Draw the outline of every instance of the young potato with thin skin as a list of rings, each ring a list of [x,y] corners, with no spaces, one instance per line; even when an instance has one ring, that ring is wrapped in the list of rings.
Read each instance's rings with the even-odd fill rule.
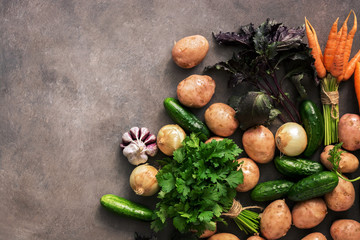
[[[194,35],[188,36],[183,38],[176,42],[172,50],[172,57],[174,61],[179,67],[188,69],[197,66],[205,57],[207,53],[209,48],[209,44],[206,38],[200,35]]]
[[[355,189],[353,185],[353,183],[346,181],[339,177],[339,181],[337,186],[329,193],[325,194],[324,198],[328,208],[336,212],[345,211],[349,209],[353,206],[355,199]]]
[[[213,137],[212,137],[205,141],[205,143],[208,143],[212,141],[212,140],[219,141],[223,140],[225,138],[215,136]]]
[[[323,199],[319,198],[313,198],[315,199],[310,199],[305,201],[296,203],[292,211],[292,217],[293,223],[297,228],[302,229],[307,229],[312,228],[320,224],[324,219],[327,213],[327,207]]]
[[[211,99],[214,94],[216,85],[214,80],[210,76],[204,75],[197,75],[195,74],[188,77],[180,82],[177,87],[177,96],[179,101],[184,105],[188,107],[196,108],[200,108],[206,105]]]
[[[209,129],[215,134],[222,137],[226,137],[230,136],[235,132],[239,125],[239,123],[235,116],[236,113],[234,109],[228,105],[223,103],[213,103],[205,112],[205,122]]]
[[[274,158],[275,150],[275,141],[273,133],[269,129],[262,125],[256,126],[249,129],[244,132],[242,139],[243,146],[245,151],[250,158],[254,161],[258,163],[263,164],[270,162]]]
[[[343,143],[342,147],[347,150],[350,151],[354,151],[360,149],[360,115],[355,114],[351,114],[347,113],[349,114],[345,114],[340,118],[338,127],[339,135],[339,142],[343,142]]]
[[[319,232],[315,232],[313,233],[312,233],[308,235],[301,239],[302,240],[327,240],[325,236],[321,233]]]
[[[236,189],[239,192],[246,192],[254,188],[257,184],[259,180],[260,174],[259,168],[258,167],[254,161],[249,158],[241,158],[237,160],[239,163],[243,162],[239,168],[237,170],[242,169],[243,175],[243,183],[238,185]]]
[[[342,173],[351,173],[355,172],[358,168],[359,166],[359,162],[358,158],[354,155],[348,152],[344,152],[340,155],[341,159],[339,163],[339,168],[338,170]],[[328,169],[330,170],[334,169],[332,163],[327,159],[330,157],[329,152],[334,146],[335,145],[329,145],[324,148],[324,149],[320,156],[321,163]]]
[[[229,233],[218,233],[214,235],[207,239],[210,240],[241,240],[238,237],[233,234]]]
[[[265,239],[259,236],[252,236],[248,238],[246,239],[248,240],[265,240]]]
[[[331,225],[330,229],[330,233],[333,239],[334,240],[359,240],[360,238],[360,223],[354,220],[350,219],[342,219],[336,221]]]
[[[275,200],[266,207],[262,214],[260,221],[260,232],[265,238],[269,240],[273,240],[278,239],[286,235],[291,226],[292,218],[290,210],[284,200]]]

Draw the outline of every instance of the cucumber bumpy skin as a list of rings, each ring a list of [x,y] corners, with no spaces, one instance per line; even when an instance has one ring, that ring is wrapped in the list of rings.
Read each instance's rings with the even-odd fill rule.
[[[152,221],[154,218],[154,212],[148,208],[139,204],[133,202],[124,198],[111,194],[107,194],[103,196],[102,196],[100,200],[101,205],[107,209],[118,214],[123,216],[128,217],[139,220],[148,221]]]
[[[274,160],[275,166],[278,171],[282,174],[289,177],[294,178],[305,177],[317,173],[324,171],[324,167],[319,163],[311,160],[298,158],[294,158],[285,156],[280,157],[276,156]]]
[[[328,171],[322,171],[324,172],[317,173],[302,179],[296,183],[292,186],[288,193],[288,198],[293,201],[303,201],[317,197],[323,196],[325,194],[332,191],[336,187],[338,183],[339,179],[336,173]]]
[[[269,181],[258,184],[252,191],[251,194],[251,199],[255,201],[270,201],[278,199],[285,197],[290,189],[294,184],[293,182],[285,180],[272,180],[274,181]]]
[[[309,100],[304,100],[300,105],[299,110],[302,122],[307,135],[308,140],[308,144],[304,152],[304,156],[308,157],[312,156],[315,152],[320,146],[322,144],[325,132],[324,121],[323,116],[320,110],[315,103]]]

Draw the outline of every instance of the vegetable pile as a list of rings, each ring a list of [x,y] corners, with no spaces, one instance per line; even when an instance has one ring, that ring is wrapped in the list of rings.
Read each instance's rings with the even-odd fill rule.
[[[323,222],[329,209],[336,212],[348,211],[355,203],[355,189],[353,183],[360,178],[349,179],[343,174],[356,172],[359,167],[359,159],[349,151],[360,150],[360,115],[349,113],[339,116],[338,102],[324,102],[325,95],[331,100],[337,96],[337,90],[340,82],[349,79],[354,72],[355,89],[360,105],[360,52],[348,63],[352,43],[357,26],[355,13],[351,11],[338,33],[336,20],[331,30],[323,56],[320,49],[315,30],[305,17],[305,27],[289,28],[280,23],[268,19],[257,28],[250,24],[241,27],[238,32],[221,32],[213,36],[220,45],[234,45],[238,48],[230,60],[206,67],[206,71],[212,69],[223,70],[230,73],[229,85],[233,87],[247,83],[254,87],[243,95],[231,96],[228,103],[210,103],[216,88],[215,80],[206,75],[191,75],[178,83],[176,90],[177,98],[169,97],[164,99],[164,108],[173,122],[161,127],[155,137],[147,128],[134,127],[123,134],[121,148],[131,164],[136,165],[129,178],[130,185],[135,194],[143,196],[157,195],[157,203],[154,210],[112,194],[103,195],[100,202],[106,208],[123,216],[151,222],[151,229],[158,233],[170,222],[177,231],[172,240],[207,238],[211,240],[240,240],[233,233],[218,233],[218,225],[227,225],[226,217],[233,219],[236,225],[252,239],[279,239],[287,234],[292,225],[299,229],[312,229]],[[206,56],[208,49],[208,41],[198,34],[181,39],[174,45],[172,55],[174,62],[181,68],[192,68],[199,64]],[[360,223],[350,219],[339,219],[328,229],[334,239],[346,239],[350,236],[360,239]],[[323,111],[312,101],[307,99],[306,91],[301,82],[305,79],[305,75],[316,80],[321,79]],[[244,207],[236,200],[237,194],[249,193],[252,200],[267,205],[261,214],[247,209],[263,207],[253,206]],[[260,165],[271,164],[284,177],[260,183]],[[290,81],[298,92],[301,101],[295,103],[285,89],[285,80]],[[167,157],[155,160],[159,166],[154,167],[147,163],[148,157],[154,157],[158,149]],[[235,134],[239,127],[242,131],[242,144],[244,152],[230,137]],[[267,127],[276,116],[283,122],[274,133]],[[326,146],[320,156],[320,162],[308,159],[318,151],[324,141]],[[203,121],[193,114],[191,108],[205,108]],[[302,239],[326,239],[322,233],[313,232]],[[347,21],[352,13],[354,17],[354,27],[347,33]],[[306,30],[310,49],[302,40]],[[137,234],[135,239],[155,239],[156,235],[147,238]],[[288,205],[288,200],[295,203],[291,210]],[[189,49],[190,53],[181,49]]]

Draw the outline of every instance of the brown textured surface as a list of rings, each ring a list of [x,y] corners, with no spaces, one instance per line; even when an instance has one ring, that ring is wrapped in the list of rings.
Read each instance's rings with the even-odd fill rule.
[[[360,10],[360,1],[293,1],[289,0],[265,1],[112,1],[90,0],[73,1],[69,0],[48,1],[36,0],[29,1],[0,0],[0,235],[0,239],[26,240],[31,239],[121,239],[128,240],[133,239],[133,232],[150,233],[149,224],[115,216],[100,207],[99,198],[105,193],[114,193],[152,207],[156,201],[155,197],[145,198],[137,197],[130,188],[128,178],[133,168],[120,153],[119,145],[121,134],[133,126],[145,126],[155,133],[165,124],[172,122],[163,109],[162,100],[169,96],[176,96],[176,84],[191,74],[201,73],[203,67],[214,63],[219,59],[226,59],[230,53],[215,45],[211,37],[212,32],[225,31],[236,31],[238,26],[252,22],[257,25],[269,17],[291,26],[301,25],[306,15],[317,30],[320,44],[324,46],[331,23],[339,16],[342,21],[352,7],[355,11]],[[194,69],[186,70],[178,68],[171,60],[171,49],[175,40],[194,34],[201,34],[209,40],[210,46],[209,52],[202,64]],[[346,213],[329,213],[324,222],[315,229],[330,237],[328,229],[332,221],[339,218],[351,218],[359,221],[358,184],[355,184],[356,194],[355,206]],[[351,79],[341,86],[341,114],[348,112],[358,113]],[[214,73],[217,88],[211,103],[226,101],[229,94],[224,75]],[[260,167],[261,175],[260,182],[275,178],[273,164],[268,164]],[[285,239],[299,239],[313,230],[301,231],[292,227]],[[228,228],[219,225],[219,231],[233,232],[244,238],[231,223]],[[239,193],[238,197],[244,205],[250,204],[248,195]],[[169,229],[159,234],[159,240],[169,239]],[[306,83],[311,87],[310,94],[318,100],[318,93],[311,83]],[[360,49],[359,32],[355,38],[353,49]],[[195,111],[202,119],[205,109]],[[360,175],[359,171],[349,176]],[[239,140],[240,132],[234,138]]]

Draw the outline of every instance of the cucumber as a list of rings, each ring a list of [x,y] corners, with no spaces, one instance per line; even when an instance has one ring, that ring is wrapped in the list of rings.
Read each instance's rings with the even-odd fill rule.
[[[168,98],[164,99],[164,106],[167,112],[172,119],[174,121],[186,131],[189,132],[199,133],[199,138],[204,141],[208,139],[210,136],[210,132],[206,125],[201,121],[192,113],[186,108],[182,106],[178,100],[174,98]]]
[[[321,196],[327,193],[332,191],[337,185],[339,180],[337,174],[333,172],[327,171],[322,171],[324,172],[317,173],[302,179],[296,183],[292,186],[288,193],[288,199],[295,201],[302,201]]]
[[[308,157],[312,156],[322,143],[324,136],[325,130],[324,125],[324,121],[323,116],[320,110],[315,103],[309,100],[304,100],[300,105],[299,110],[302,122],[303,122],[304,128],[307,134],[308,141],[308,145],[303,154]]]
[[[135,219],[139,220],[148,221],[152,221],[154,218],[154,212],[146,207],[123,198],[112,194],[107,194],[103,196],[102,196],[100,200],[101,205],[105,207],[107,209],[118,214]]]
[[[317,173],[324,171],[323,165],[319,163],[311,160],[299,158],[295,158],[284,156],[280,157],[275,157],[274,161],[276,169],[282,174],[289,177],[294,178],[305,177]]]
[[[285,197],[290,189],[294,184],[293,182],[285,180],[272,180],[274,181],[270,181],[264,182],[259,184],[252,190],[251,195],[252,200],[257,201],[270,201],[284,197]]]

